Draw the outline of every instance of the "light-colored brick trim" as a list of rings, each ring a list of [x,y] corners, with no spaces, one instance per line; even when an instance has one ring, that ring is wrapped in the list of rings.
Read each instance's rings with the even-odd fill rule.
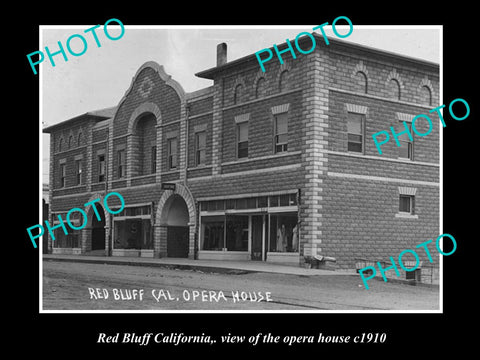
[[[285,103],[280,105],[274,106],[271,108],[272,114],[275,115],[282,113],[288,112],[289,108],[289,103]]]
[[[441,183],[435,182],[423,181],[417,180],[413,180],[396,178],[392,178],[375,176],[355,174],[347,173],[342,173],[332,172],[328,171],[327,175],[333,177],[362,180],[371,181],[375,181],[395,183],[403,183],[415,185],[419,185],[439,187]]]
[[[234,121],[236,124],[249,121],[250,119],[250,113],[246,113],[244,114],[238,115],[234,117]]]
[[[360,105],[347,103],[345,104],[347,112],[361,114],[366,115],[368,110],[368,107]]]
[[[404,113],[396,112],[396,119],[400,121],[412,122],[412,121],[415,116],[415,115]]]
[[[415,196],[417,189],[418,188],[407,187],[403,186],[399,186],[398,189],[400,195],[404,195]]]

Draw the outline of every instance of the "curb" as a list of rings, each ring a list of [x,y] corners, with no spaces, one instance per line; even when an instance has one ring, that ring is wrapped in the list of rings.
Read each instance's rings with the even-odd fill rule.
[[[224,274],[239,275],[262,272],[268,272],[266,271],[239,269],[215,266],[194,265],[184,264],[165,263],[149,262],[135,262],[123,260],[107,260],[109,261],[77,258],[49,258],[43,258],[43,261],[70,262],[112,265],[118,265],[135,266],[164,268],[172,270],[181,270],[202,272],[209,273],[219,273]]]

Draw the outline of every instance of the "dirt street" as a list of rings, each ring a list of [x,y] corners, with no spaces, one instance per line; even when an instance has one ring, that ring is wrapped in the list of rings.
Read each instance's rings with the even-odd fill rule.
[[[87,264],[68,262],[43,261],[43,310],[50,310],[257,310],[367,310],[439,310],[439,292],[437,287],[427,287],[377,281],[371,281],[370,290],[365,290],[360,277],[352,275],[340,276],[308,276],[245,272],[215,273],[134,266],[98,264]]]

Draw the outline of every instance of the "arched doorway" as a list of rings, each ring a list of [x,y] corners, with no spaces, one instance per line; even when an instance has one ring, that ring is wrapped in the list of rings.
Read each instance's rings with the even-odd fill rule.
[[[174,194],[168,198],[164,205],[162,217],[162,225],[166,227],[167,253],[167,257],[171,257],[184,258],[188,257],[189,249],[189,214],[187,205],[184,199],[179,194]]]

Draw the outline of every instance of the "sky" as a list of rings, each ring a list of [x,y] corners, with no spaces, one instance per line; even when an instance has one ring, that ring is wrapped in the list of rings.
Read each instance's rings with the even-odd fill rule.
[[[68,62],[64,61],[62,55],[53,56],[56,66],[52,67],[46,55],[44,62],[39,66],[40,88],[40,121],[45,125],[52,125],[69,119],[87,112],[117,105],[129,87],[132,79],[139,67],[147,61],[154,61],[163,66],[167,74],[180,83],[187,93],[212,85],[213,81],[195,77],[195,73],[214,67],[216,63],[216,45],[222,42],[227,42],[227,60],[231,61],[284,42],[288,38],[293,42],[299,32],[312,32],[312,28],[319,24],[309,25],[255,27],[227,26],[173,26],[167,27],[129,26],[125,23],[125,32],[120,38],[121,29],[113,23],[107,27],[111,37],[120,37],[115,41],[107,39],[102,26],[95,31],[101,47],[97,47],[92,34],[83,32],[94,25],[76,26],[40,26],[39,49],[43,50],[47,45],[52,53],[59,50],[57,42],[60,41],[67,52]],[[343,40],[441,64],[442,38],[442,30],[440,26],[354,26],[353,33]],[[70,55],[66,48],[66,40],[73,34],[83,34],[87,42],[87,48],[84,54],[77,57]],[[41,137],[40,158],[42,162],[42,183],[48,183],[49,135],[43,134]],[[73,51],[80,53],[83,48],[80,38],[73,38],[70,44]],[[336,29],[341,34],[347,34],[350,27],[337,25]],[[325,27],[327,36],[335,38],[330,26]]]

